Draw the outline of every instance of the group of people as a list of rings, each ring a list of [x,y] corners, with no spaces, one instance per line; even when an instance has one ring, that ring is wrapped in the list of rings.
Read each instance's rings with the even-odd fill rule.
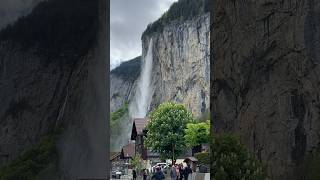
[[[186,167],[185,166],[184,168],[182,164],[178,164],[174,165],[170,165],[170,176],[171,180],[188,180],[189,175],[193,172],[188,163]],[[165,176],[163,172],[162,171],[160,166],[158,166],[157,165],[155,174],[150,178],[153,180],[164,180],[165,178]],[[143,180],[147,180],[148,174],[147,170],[145,168],[143,171],[142,169]],[[133,180],[136,180],[137,176],[137,174],[135,170],[133,170]]]
[[[192,170],[190,167],[190,164],[187,164],[187,166],[183,168],[183,165],[181,164],[179,165],[172,165],[170,171],[170,176],[171,180],[188,180],[189,175],[192,174],[193,171]]]

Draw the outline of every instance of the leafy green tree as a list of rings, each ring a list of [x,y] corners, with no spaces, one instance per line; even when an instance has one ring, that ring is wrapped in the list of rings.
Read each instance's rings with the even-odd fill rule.
[[[161,157],[166,158],[170,158],[173,160],[183,152],[185,148],[185,142],[184,138],[186,125],[193,120],[193,116],[184,106],[180,104],[170,103],[163,103],[155,110],[151,113],[150,117],[150,121],[147,126],[147,134],[145,138],[146,146],[150,148],[154,151],[160,153]]]
[[[130,163],[133,169],[137,170],[138,173],[142,168],[142,159],[140,154],[135,154],[133,158],[131,159],[130,159],[129,163]]]
[[[208,119],[206,122],[196,123],[189,123],[188,122],[187,127],[185,130],[185,137],[186,145],[189,147],[194,147],[200,145],[204,143],[209,143],[210,135],[210,122]]]
[[[254,156],[250,155],[246,148],[241,144],[239,140],[234,137],[230,135],[220,135],[212,138],[211,149],[211,176],[215,179],[227,180],[232,179],[261,180],[268,179],[265,173],[261,163],[257,160],[256,160]]]

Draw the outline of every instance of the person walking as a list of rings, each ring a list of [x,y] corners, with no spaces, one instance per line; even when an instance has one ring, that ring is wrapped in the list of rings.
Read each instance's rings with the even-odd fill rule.
[[[152,180],[161,180],[165,179],[163,172],[162,172],[160,167],[158,167],[160,166],[156,167],[156,173],[152,176]]]
[[[187,164],[187,167],[185,167],[184,172],[184,180],[188,180],[189,174],[192,174],[192,169],[190,168],[190,164]]]
[[[176,180],[179,180],[180,176],[179,167],[179,165],[175,165],[176,172],[177,176],[176,175]]]
[[[172,165],[170,171],[170,176],[171,180],[176,180],[177,176],[177,174],[176,169],[174,165]]]
[[[143,171],[143,180],[147,180],[147,170],[145,168]]]
[[[137,174],[134,168],[132,172],[133,174],[133,180],[136,180],[137,176]]]
[[[183,171],[184,173],[183,169],[183,165],[181,163],[179,166],[179,180],[182,180],[183,178],[183,174],[184,176]]]

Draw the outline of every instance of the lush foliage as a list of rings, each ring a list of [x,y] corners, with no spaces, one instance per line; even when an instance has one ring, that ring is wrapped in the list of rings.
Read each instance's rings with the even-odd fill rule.
[[[35,179],[38,173],[42,171],[51,166],[55,166],[58,158],[58,156],[55,144],[56,140],[56,136],[51,136],[43,138],[41,142],[33,147],[18,158],[0,169],[0,180],[15,180],[17,179],[22,180],[30,180]]]
[[[121,63],[120,66],[117,67],[111,71],[111,74],[113,74],[117,76],[118,77],[122,78],[126,80],[133,81],[137,79],[139,77],[141,68],[141,56],[140,56],[131,60]]]
[[[111,113],[110,117],[111,121],[110,121],[111,123],[110,125],[112,129],[114,127],[118,124],[118,120],[124,116],[128,111],[128,103],[126,102],[123,106],[116,111]]]
[[[158,20],[148,25],[146,30],[144,31],[143,36],[156,32],[160,32],[163,30],[164,26],[170,23],[175,22],[181,22],[192,19],[197,16],[203,13],[204,11],[204,0],[180,0],[172,4],[168,11],[163,14]]]
[[[197,153],[193,156],[196,156],[194,157],[198,159],[198,162],[199,164],[208,165],[210,164],[210,153],[206,152],[201,152],[203,153]]]
[[[129,163],[130,163],[133,169],[137,170],[138,173],[142,168],[143,162],[142,164],[142,159],[140,155],[140,154],[137,153],[132,159],[130,159]]]
[[[165,158],[171,158],[175,159],[179,155],[185,150],[185,142],[184,138],[186,125],[193,120],[192,114],[181,104],[169,103],[162,103],[157,109],[152,112],[150,116],[150,120],[147,126],[147,131],[148,129],[147,135],[145,139],[146,145],[148,147],[154,151],[160,153],[161,156]]]
[[[251,156],[245,147],[241,144],[239,140],[234,137],[230,135],[219,135],[212,138],[211,149],[211,176],[215,179],[224,180],[235,179],[258,180],[266,179],[266,174],[265,176],[264,170],[260,162],[256,160],[253,156]]]
[[[208,119],[206,122],[194,123],[189,123],[188,122],[187,127],[185,130],[185,137],[186,145],[189,147],[194,147],[200,145],[204,143],[209,143],[210,135],[210,122]]]

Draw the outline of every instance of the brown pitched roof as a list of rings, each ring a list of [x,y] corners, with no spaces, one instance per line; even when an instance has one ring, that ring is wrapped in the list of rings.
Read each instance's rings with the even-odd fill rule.
[[[143,130],[144,130],[147,124],[147,119],[145,118],[135,118],[133,121],[132,132],[131,136],[131,140],[136,140],[136,136],[138,135],[142,135],[143,134]]]
[[[120,156],[121,153],[119,152],[110,152],[110,159],[111,161],[115,159],[116,157]]]
[[[143,129],[145,128],[147,123],[147,119],[145,118],[136,118],[135,117],[134,122],[136,129],[138,135],[141,135],[143,133]]]
[[[134,156],[135,152],[135,144],[131,143],[127,145],[122,148],[122,152],[121,152],[124,158],[129,158]]]

